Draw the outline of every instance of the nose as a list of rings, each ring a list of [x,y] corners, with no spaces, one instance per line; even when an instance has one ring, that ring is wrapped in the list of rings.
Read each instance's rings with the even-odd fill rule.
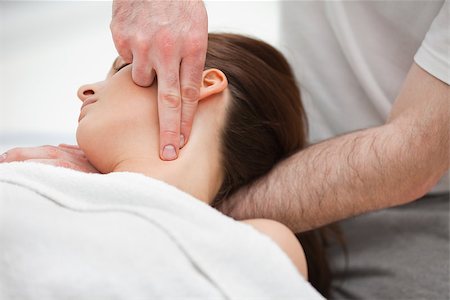
[[[95,95],[98,90],[98,88],[97,84],[87,84],[82,86],[78,89],[78,90],[77,94],[79,99],[83,102],[88,98],[92,96],[93,95]]]

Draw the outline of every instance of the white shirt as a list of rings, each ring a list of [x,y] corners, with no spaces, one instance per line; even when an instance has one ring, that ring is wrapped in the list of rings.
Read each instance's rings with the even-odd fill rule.
[[[282,3],[282,26],[281,47],[293,66],[300,85],[302,98],[309,119],[311,143],[356,130],[383,125],[387,118],[407,73],[414,61],[422,68],[445,83],[450,84],[450,6],[448,1],[309,1],[302,2],[288,1]],[[449,190],[448,176],[434,190],[435,192]]]

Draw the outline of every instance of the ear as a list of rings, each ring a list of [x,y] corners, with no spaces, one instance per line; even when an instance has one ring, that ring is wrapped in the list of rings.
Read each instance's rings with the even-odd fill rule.
[[[202,80],[200,91],[200,96],[199,101],[203,100],[213,95],[218,94],[224,91],[228,84],[227,78],[223,72],[217,69],[210,69],[203,71]]]

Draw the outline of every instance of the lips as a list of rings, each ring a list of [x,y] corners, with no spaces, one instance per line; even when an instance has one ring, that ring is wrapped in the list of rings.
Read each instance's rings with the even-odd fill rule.
[[[81,110],[86,106],[90,104],[94,103],[98,100],[91,98],[89,98],[85,100],[82,105],[80,109]]]
[[[78,120],[79,123],[80,121],[85,115],[85,113],[82,113],[83,108],[90,104],[94,103],[98,100],[97,99],[89,98],[85,100],[82,105],[80,109],[80,114]]]

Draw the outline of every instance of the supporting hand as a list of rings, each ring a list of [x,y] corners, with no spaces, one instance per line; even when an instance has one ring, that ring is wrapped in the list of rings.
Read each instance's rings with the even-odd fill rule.
[[[4,155],[4,160],[0,159],[0,163],[5,162],[12,162],[19,161],[34,162],[68,168],[87,173],[99,173],[99,171],[94,168],[87,159],[82,150],[77,146],[61,144],[57,146],[49,146],[49,145],[37,147],[15,148],[7,151]]]

